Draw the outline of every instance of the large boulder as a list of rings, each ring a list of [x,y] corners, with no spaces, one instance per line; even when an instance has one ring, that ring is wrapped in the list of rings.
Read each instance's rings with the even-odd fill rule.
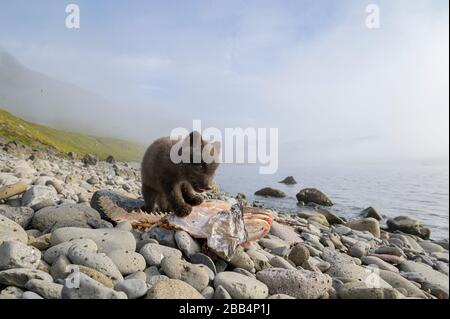
[[[383,220],[383,217],[381,213],[376,209],[372,207],[368,207],[361,212],[361,216],[366,217],[364,218],[368,218],[370,217],[375,219],[379,221]]]
[[[332,202],[324,193],[317,189],[313,188],[307,188],[303,189],[298,193],[296,195],[298,202],[311,203],[313,203],[324,206],[332,206],[333,204]]]
[[[288,185],[292,185],[297,184],[297,183],[293,176],[289,176],[287,177],[278,183],[282,183]]]
[[[33,228],[37,229],[43,232],[51,232],[59,228],[66,227],[75,227],[90,228],[88,221],[91,219],[101,219],[100,214],[95,210],[83,204],[61,204],[63,205],[46,207],[41,209],[34,214],[31,224]]]
[[[399,216],[392,219],[387,219],[387,225],[390,232],[396,231],[400,231],[409,234],[415,235],[420,237],[424,239],[429,239],[431,234],[431,230],[423,225],[417,220],[406,216]]]
[[[265,187],[255,192],[255,195],[267,197],[283,198],[287,195],[283,192],[279,190],[269,187]]]
[[[98,161],[94,155],[90,154],[86,154],[83,158],[82,160],[83,162],[86,166],[91,165],[96,165]]]

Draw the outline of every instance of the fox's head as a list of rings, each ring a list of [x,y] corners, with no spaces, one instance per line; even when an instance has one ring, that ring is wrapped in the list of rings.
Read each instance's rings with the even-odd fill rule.
[[[214,174],[219,165],[220,142],[215,142],[211,143],[204,140],[199,132],[194,131],[187,136],[183,141],[183,148],[186,147],[189,153],[189,161],[182,163],[183,171],[183,176],[192,186],[196,192],[202,192],[211,190]]]

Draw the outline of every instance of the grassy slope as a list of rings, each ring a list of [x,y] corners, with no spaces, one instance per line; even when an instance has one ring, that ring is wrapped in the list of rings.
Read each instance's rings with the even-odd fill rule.
[[[95,154],[99,159],[103,159],[112,154],[117,160],[139,160],[144,151],[143,147],[120,139],[97,137],[78,133],[59,130],[28,122],[0,109],[0,137],[7,141],[13,140],[38,149],[44,149],[49,147],[59,152],[66,154],[70,151],[77,153],[79,156],[88,153]]]

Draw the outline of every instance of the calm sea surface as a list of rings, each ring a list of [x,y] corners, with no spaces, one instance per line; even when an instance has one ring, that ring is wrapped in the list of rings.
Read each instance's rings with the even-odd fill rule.
[[[259,175],[257,167],[251,166],[222,164],[217,173],[216,179],[222,191],[234,196],[239,192],[244,192],[249,200],[257,200],[264,203],[266,207],[276,208],[288,212],[297,212],[295,194],[301,189],[307,187],[315,187],[326,193],[335,204],[330,210],[341,216],[350,217],[358,216],[362,209],[372,206],[388,217],[394,217],[400,215],[407,215],[419,220],[432,229],[432,239],[449,239],[449,167],[445,165],[440,166],[426,165],[409,165],[399,166],[365,165],[330,167],[319,167],[309,166],[294,168],[280,168],[275,175]],[[288,196],[282,199],[268,199],[253,195],[256,190],[268,186],[283,190]],[[298,185],[288,186],[277,182],[291,174],[297,181]]]

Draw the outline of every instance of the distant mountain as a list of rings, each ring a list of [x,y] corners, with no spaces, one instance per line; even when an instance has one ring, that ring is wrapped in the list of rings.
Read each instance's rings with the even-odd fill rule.
[[[119,108],[100,96],[72,84],[57,80],[38,72],[33,71],[22,65],[13,57],[9,54],[0,52],[0,106],[27,120],[60,129],[75,131],[91,134],[107,136],[122,137],[123,130],[125,123],[132,121],[132,114],[118,114]]]
[[[100,159],[105,159],[108,155],[112,155],[119,160],[134,161],[140,159],[144,150],[143,146],[138,145],[119,139],[98,137],[89,135],[50,128],[45,126],[32,123],[19,118],[4,110],[0,109],[0,140],[20,142],[31,147],[44,150],[49,149],[66,154],[70,151],[74,152],[81,156],[87,153],[93,154]]]

